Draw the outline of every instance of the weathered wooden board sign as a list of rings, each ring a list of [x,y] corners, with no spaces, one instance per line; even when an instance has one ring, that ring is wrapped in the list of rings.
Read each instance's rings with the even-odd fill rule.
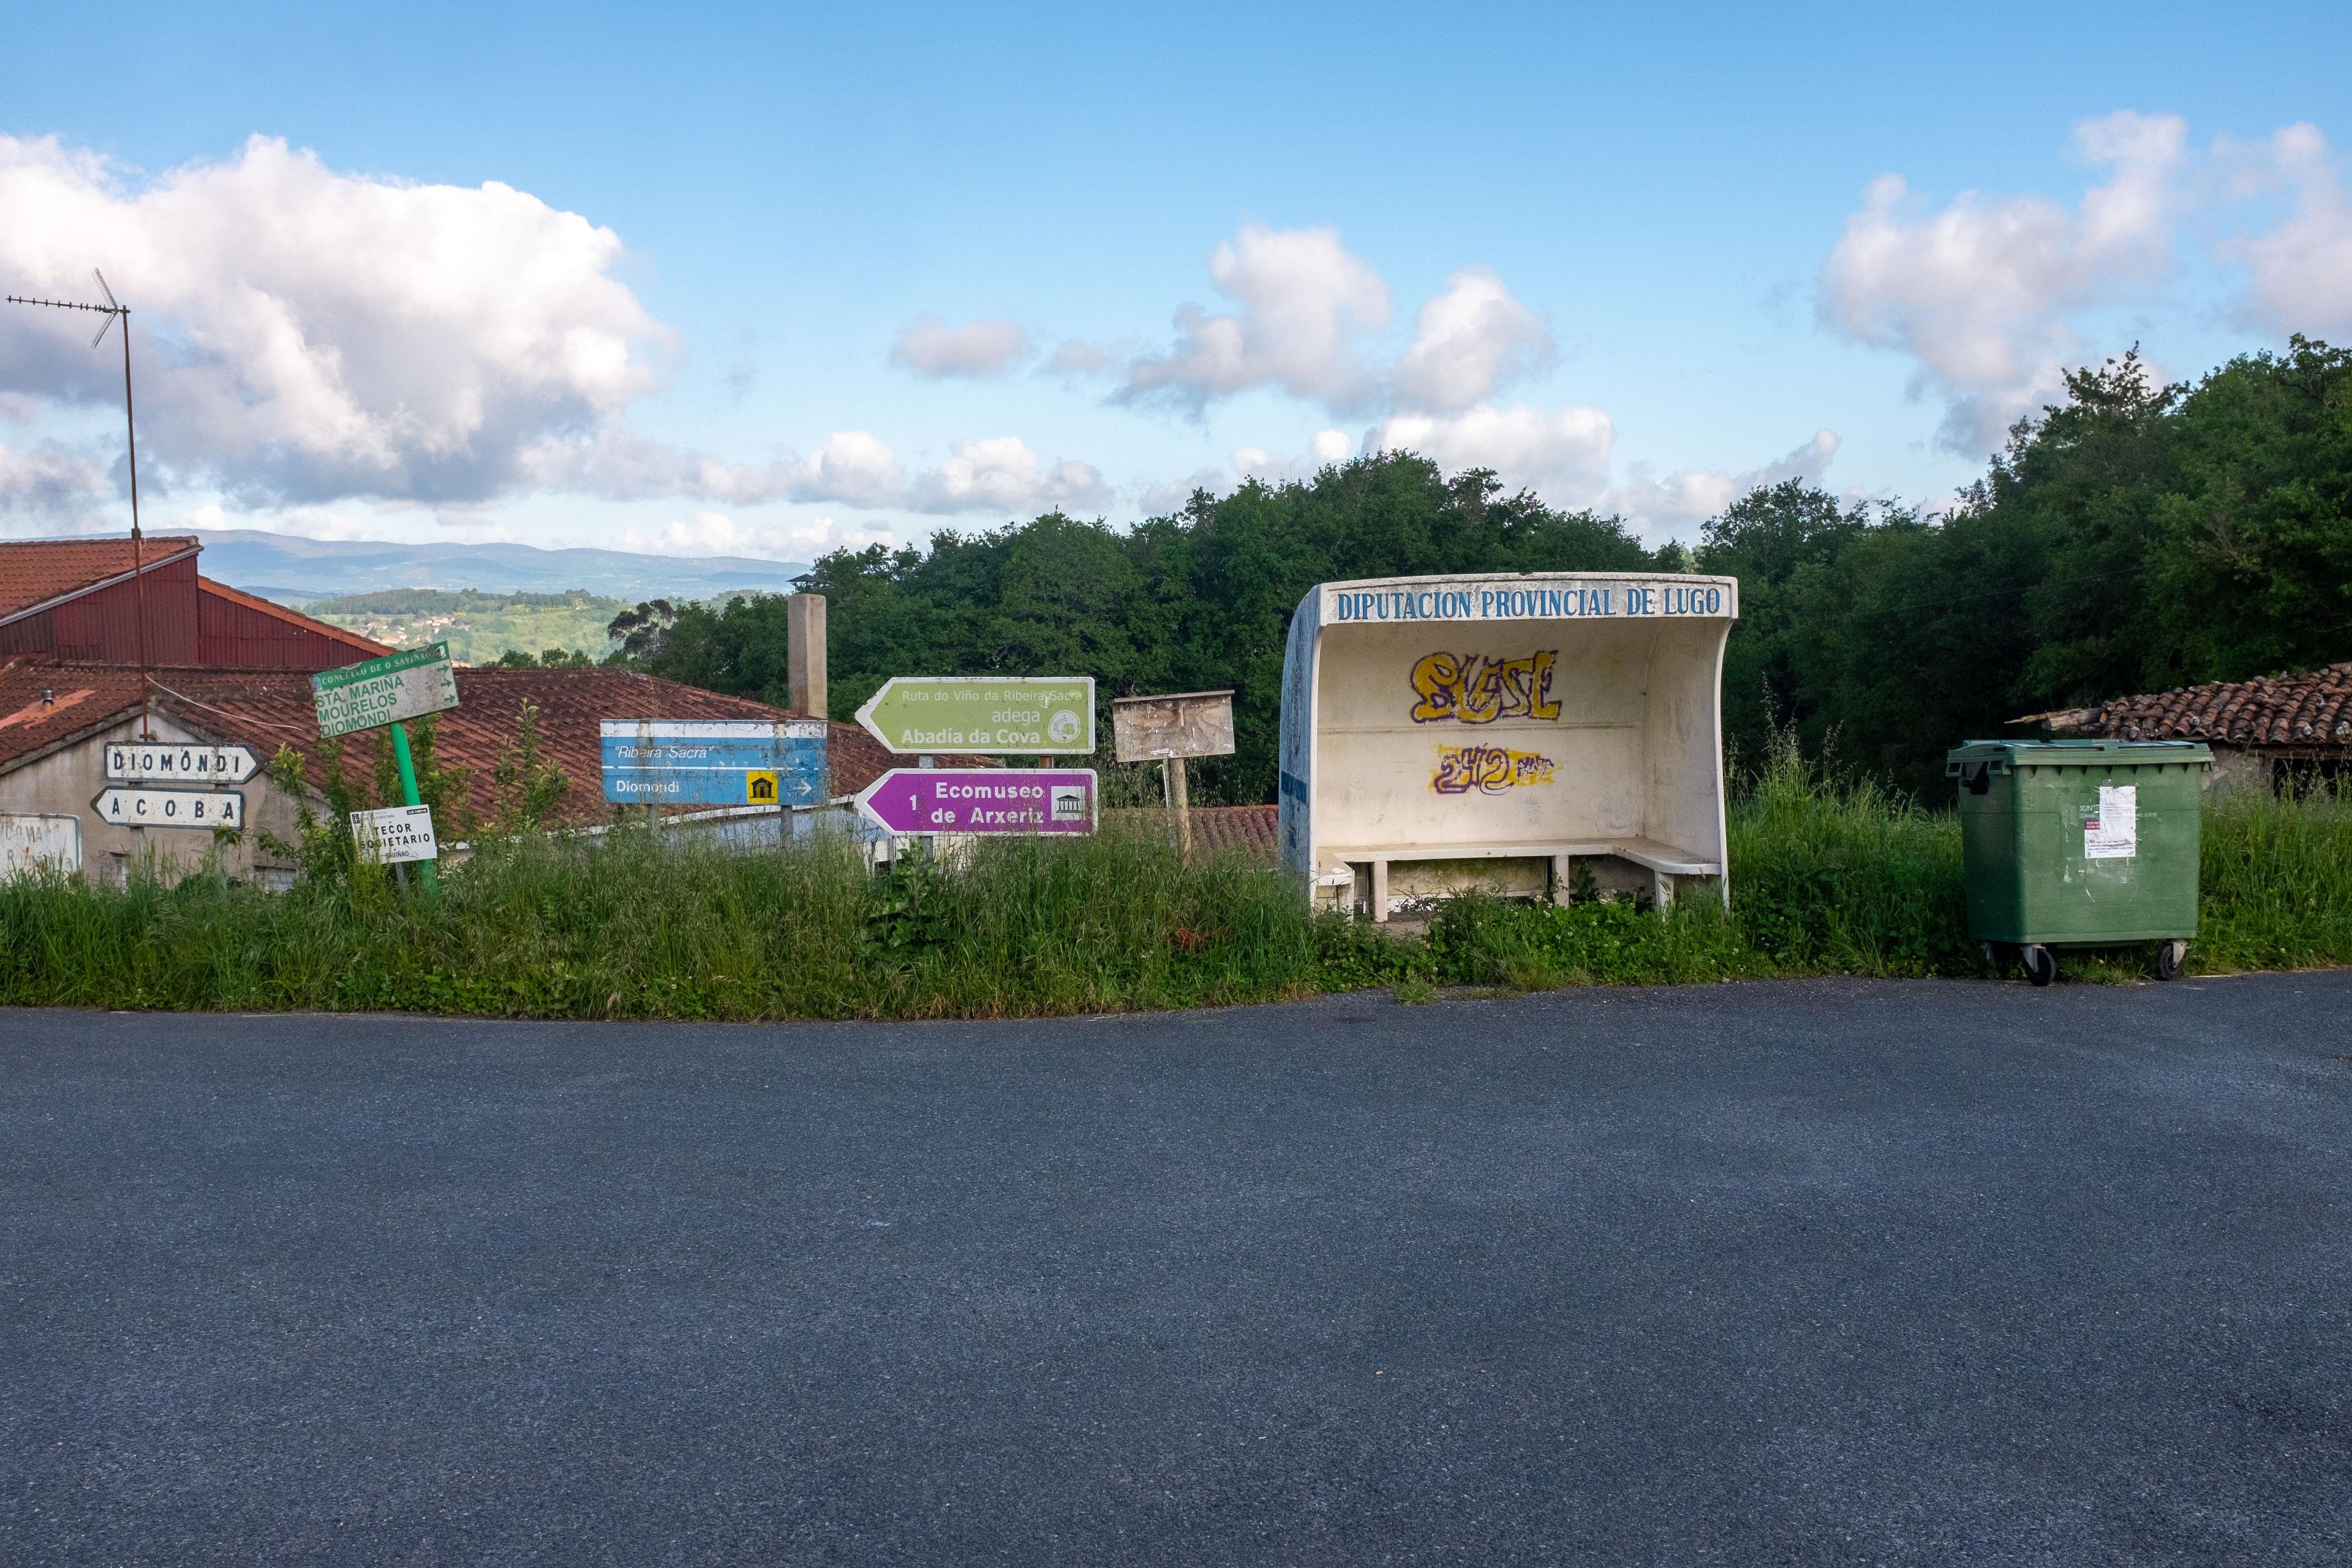
[[[1117,699],[1112,705],[1116,759],[1128,763],[1231,754],[1235,749],[1231,689],[1223,690]]]

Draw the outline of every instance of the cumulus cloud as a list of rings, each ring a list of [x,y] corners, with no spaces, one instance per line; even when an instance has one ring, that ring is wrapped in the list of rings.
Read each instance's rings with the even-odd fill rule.
[[[2246,156],[2242,149],[2238,194],[2259,195],[2284,185],[2294,198],[2291,214],[2275,226],[2231,244],[2225,251],[2244,263],[2250,274],[2252,314],[2276,331],[2321,335],[2352,331],[2352,204],[2326,137],[2315,126],[2302,122],[2282,130]]]
[[[279,141],[257,136],[226,162],[190,164],[137,188],[110,162],[48,139],[0,138],[0,267],[27,291],[77,298],[89,291],[89,266],[100,262],[140,326],[142,437],[162,476],[210,483],[240,500],[265,505],[370,495],[459,503],[488,499],[514,484],[522,453],[553,436],[607,424],[657,381],[652,362],[671,339],[614,273],[624,249],[614,232],[498,182],[467,189],[341,174]],[[0,390],[102,404],[120,397],[119,381],[88,348],[88,329],[62,312],[0,338]]]
[[[2067,313],[2122,299],[2159,279],[2171,263],[2177,222],[2189,203],[2183,174],[2187,126],[2179,117],[2123,111],[2078,125],[2073,141],[2079,158],[2111,174],[2071,211],[2039,195],[1995,200],[1967,192],[1936,214],[1916,215],[1903,178],[1889,174],[1870,184],[1861,211],[1850,217],[1822,271],[1820,310],[1825,323],[1856,341],[1908,353],[1919,366],[1914,390],[1940,394],[1948,407],[1941,439],[1950,449],[1976,456],[1996,446],[2010,422],[2063,392],[2063,368],[2084,354]]]
[[[936,315],[925,313],[901,332],[889,353],[890,361],[922,376],[932,378],[984,378],[1002,374],[1031,354],[1029,332],[1017,322],[1007,319],[982,319],[950,327]]]
[[[1354,453],[1354,442],[1344,431],[1327,429],[1318,432],[1310,440],[1308,452],[1303,456],[1274,453],[1255,447],[1242,447],[1229,456],[1234,476],[1277,485],[1309,479],[1328,466],[1346,461]]]
[[[937,469],[919,476],[908,488],[905,503],[918,511],[940,514],[982,511],[1017,513],[1055,509],[1086,510],[1107,506],[1110,495],[1098,471],[1088,464],[1066,460],[1046,466],[1024,440],[1005,436],[961,443]]]
[[[621,549],[686,557],[739,556],[778,561],[810,561],[836,548],[860,549],[873,542],[893,542],[888,530],[843,526],[828,516],[801,525],[746,524],[721,511],[703,510],[670,521],[652,532],[632,527],[624,531],[619,542]]]
[[[1556,504],[1577,508],[1591,504],[1604,492],[1615,431],[1609,415],[1598,408],[1583,405],[1548,410],[1528,405],[1499,407],[1483,405],[1452,415],[1399,414],[1385,420],[1372,432],[1368,444],[1377,449],[1410,450],[1431,459],[1449,472],[1475,468],[1494,470],[1507,488],[1531,488]]]
[[[32,517],[52,517],[78,510],[106,487],[103,476],[93,465],[52,449],[19,452],[0,445],[0,515],[23,513]]]
[[[1507,381],[1534,374],[1550,363],[1556,351],[1546,321],[1514,297],[1493,271],[1475,265],[1454,273],[1446,292],[1425,303],[1419,314],[1412,340],[1395,370],[1395,395],[1403,407],[1435,413],[1458,413],[1486,401]]]
[[[1836,431],[1824,428],[1778,460],[1737,474],[1707,469],[1681,470],[1654,480],[1637,464],[1626,483],[1612,489],[1601,500],[1601,508],[1637,521],[1654,531],[1669,532],[1717,515],[1750,491],[1794,479],[1818,484],[1842,445]]]
[[[1220,243],[1209,258],[1215,288],[1240,308],[1231,314],[1212,314],[1189,304],[1176,313],[1177,340],[1168,353],[1133,359],[1116,398],[1131,403],[1165,402],[1197,413],[1212,401],[1259,387],[1273,387],[1339,409],[1360,407],[1374,395],[1379,376],[1360,353],[1359,337],[1386,330],[1391,309],[1388,286],[1372,266],[1344,249],[1336,228],[1318,227],[1286,230],[1248,223],[1232,241]]]

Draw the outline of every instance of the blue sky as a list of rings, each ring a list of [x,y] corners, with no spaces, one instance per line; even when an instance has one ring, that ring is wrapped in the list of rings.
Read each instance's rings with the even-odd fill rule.
[[[124,8],[96,46],[80,27],[18,30],[0,68],[0,268],[12,292],[72,290],[95,261],[138,311],[149,525],[262,526],[351,537],[499,538],[803,558],[830,544],[994,524],[1053,504],[1127,522],[1183,493],[1381,445],[1408,445],[1682,538],[1743,484],[1794,472],[1843,492],[1936,502],[1974,476],[2006,418],[2046,396],[2059,368],[2138,343],[2175,375],[2302,331],[2352,337],[2352,205],[2345,195],[2352,7],[1876,7],[1772,15],[1748,8],[954,9]],[[0,315],[0,531],[17,536],[121,526],[119,427],[100,366],[60,321]]]

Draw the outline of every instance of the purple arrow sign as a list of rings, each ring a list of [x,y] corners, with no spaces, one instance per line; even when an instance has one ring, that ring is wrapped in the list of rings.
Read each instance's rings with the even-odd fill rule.
[[[1091,769],[997,769],[935,770],[895,769],[885,773],[858,795],[856,805],[866,816],[896,834],[971,833],[982,834],[1089,834],[1096,828],[1097,776]]]

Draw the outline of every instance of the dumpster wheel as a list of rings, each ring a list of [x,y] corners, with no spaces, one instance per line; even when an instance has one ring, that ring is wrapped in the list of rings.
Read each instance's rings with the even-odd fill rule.
[[[2163,943],[2158,955],[2158,976],[2159,980],[2168,982],[2179,979],[2184,972],[2185,957],[2189,944],[2185,940],[2174,939]]]
[[[2036,943],[2021,946],[2020,955],[2028,980],[2034,987],[2045,987],[2056,979],[2058,966],[2054,953],[2045,945]]]

